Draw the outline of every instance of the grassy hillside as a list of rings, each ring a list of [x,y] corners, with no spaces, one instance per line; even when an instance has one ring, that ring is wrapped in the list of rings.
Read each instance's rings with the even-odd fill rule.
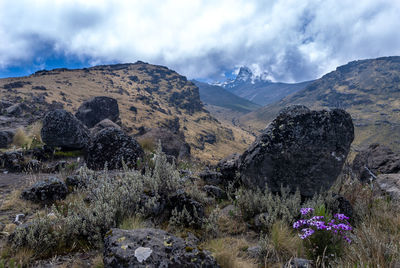
[[[203,160],[213,162],[235,151],[243,151],[253,139],[250,135],[238,128],[228,127],[220,123],[205,110],[200,100],[198,88],[184,77],[165,67],[139,62],[133,64],[123,64],[100,66],[84,69],[69,70],[65,69],[57,69],[50,71],[40,71],[26,77],[0,79],[0,95],[2,100],[9,100],[13,102],[24,102],[35,103],[38,109],[43,109],[39,102],[62,104],[67,111],[76,112],[83,101],[95,96],[109,96],[118,100],[122,122],[129,130],[130,134],[135,134],[141,126],[148,127],[173,127],[184,133],[186,141],[191,145],[193,155]]]
[[[374,142],[386,144],[395,148],[400,149],[400,57],[383,57],[383,58],[355,61],[339,67],[334,71],[325,75],[309,85],[304,89],[287,97],[280,101],[243,116],[239,120],[241,125],[245,128],[255,130],[259,130],[265,127],[276,115],[283,107],[294,104],[303,104],[313,109],[332,108],[342,108],[346,110],[351,114],[354,121],[356,135],[353,145],[365,145]]]
[[[257,104],[240,97],[230,92],[219,86],[211,85],[194,80],[193,83],[199,88],[200,98],[203,103],[211,105],[229,109],[238,112],[243,113],[247,113],[255,110],[261,106]]]

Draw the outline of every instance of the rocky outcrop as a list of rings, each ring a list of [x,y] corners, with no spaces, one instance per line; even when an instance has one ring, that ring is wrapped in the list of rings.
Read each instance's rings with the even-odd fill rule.
[[[219,266],[209,252],[204,251],[196,246],[193,242],[184,240],[162,230],[148,228],[146,229],[127,230],[115,229],[111,229],[106,236],[104,243],[104,256],[103,254],[104,267],[108,268],[115,267],[135,267],[139,268],[178,267],[218,268]]]
[[[50,179],[42,181],[36,183],[27,189],[22,192],[21,196],[23,199],[39,203],[42,202],[46,203],[64,199],[67,195],[68,191],[67,187],[64,182],[59,179],[55,177],[48,178]]]
[[[149,130],[143,135],[136,137],[140,141],[150,140],[153,144],[157,144],[160,140],[163,153],[168,155],[173,156],[177,159],[184,159],[190,157],[190,147],[185,141],[184,137],[173,132],[168,129],[164,128],[154,128]]]
[[[381,174],[377,176],[376,181],[376,182],[378,186],[384,193],[388,194],[391,198],[395,200],[400,201],[400,174]]]
[[[61,109],[48,112],[43,120],[43,126],[41,131],[41,135],[43,142],[47,145],[51,147],[60,147],[65,150],[73,150],[85,148],[87,146],[89,139],[89,131],[78,119],[74,117],[71,113]]]
[[[378,174],[400,173],[400,153],[395,153],[389,148],[383,145],[377,144],[372,144],[367,148],[358,153],[353,161],[352,169],[355,176],[363,182],[369,181],[375,179]]]
[[[238,169],[240,157],[240,154],[236,153],[235,153],[218,162],[217,167],[216,165],[217,170],[221,173],[221,180],[225,182],[234,181],[236,178],[236,173]]]
[[[121,130],[121,127],[109,119],[104,119],[95,125],[94,127],[90,129],[91,133],[92,137],[93,136],[102,130],[106,128],[113,128]]]
[[[75,116],[81,121],[88,127],[91,128],[104,119],[108,119],[116,123],[119,119],[119,112],[118,103],[116,99],[109,97],[103,96],[99,96],[91,99],[83,103],[79,108]]]
[[[351,116],[345,111],[338,109],[327,111],[312,111],[304,106],[293,106],[283,109],[277,117],[241,156],[239,170],[243,184],[252,188],[265,188],[266,184],[273,192],[278,192],[282,186],[288,186],[292,192],[298,188],[303,196],[310,197],[320,190],[328,189],[340,173],[349,151],[350,145],[354,138],[354,130]]]
[[[12,143],[14,135],[14,132],[10,130],[0,130],[0,148],[6,148]]]
[[[138,159],[142,157],[144,153],[139,143],[133,138],[127,135],[121,130],[113,128],[106,128],[97,133],[93,138],[87,150],[86,161],[88,167],[96,170],[103,169],[106,163],[109,169],[117,169],[122,168],[122,162],[123,160],[128,167],[136,167]]]

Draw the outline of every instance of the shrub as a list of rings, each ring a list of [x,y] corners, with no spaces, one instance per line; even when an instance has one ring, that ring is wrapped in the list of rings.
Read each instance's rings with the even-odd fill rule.
[[[125,165],[123,173],[112,176],[105,170],[99,174],[84,167],[79,170],[79,179],[85,182],[85,187],[79,189],[74,199],[69,198],[69,202],[62,201],[51,207],[46,216],[38,214],[28,225],[17,227],[10,241],[14,251],[22,248],[35,249],[42,249],[35,252],[37,257],[47,256],[56,253],[62,253],[83,248],[100,246],[104,235],[110,228],[123,224],[130,217],[148,217],[157,208],[160,198],[167,198],[183,186],[179,182],[179,175],[174,166],[168,163],[166,156],[159,150],[154,160],[155,166],[153,170],[148,169],[144,174],[138,171],[127,169]]]
[[[294,194],[290,194],[289,189],[281,187],[281,194],[273,194],[267,187],[263,193],[260,189],[252,190],[239,189],[236,193],[236,203],[240,210],[245,220],[252,219],[256,214],[267,212],[266,217],[263,217],[262,224],[265,229],[269,229],[275,221],[282,220],[291,223],[298,217],[301,201],[300,192],[298,191]]]

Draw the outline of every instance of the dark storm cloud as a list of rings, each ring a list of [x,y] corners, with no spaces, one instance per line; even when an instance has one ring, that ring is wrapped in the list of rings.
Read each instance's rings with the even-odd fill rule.
[[[225,72],[246,64],[256,72],[268,72],[272,79],[282,81],[296,81],[313,79],[351,60],[400,54],[400,36],[398,32],[400,25],[400,2],[388,0],[341,1],[335,0],[309,0],[299,1],[291,0],[263,1],[259,0],[215,1],[208,0],[118,1],[95,0],[54,1],[2,0],[0,7],[0,71],[19,64],[46,64],[54,58],[77,59],[94,64],[114,62],[132,62],[139,60],[165,65],[191,78],[205,78],[222,80]]]

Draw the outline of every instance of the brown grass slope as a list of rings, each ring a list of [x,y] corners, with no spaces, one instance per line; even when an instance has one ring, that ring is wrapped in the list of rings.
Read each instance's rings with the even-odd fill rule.
[[[141,62],[131,64],[122,64],[98,66],[84,69],[56,69],[49,71],[40,71],[29,76],[23,77],[0,79],[0,95],[2,100],[9,100],[17,102],[37,103],[37,109],[41,109],[47,105],[40,105],[37,100],[41,98],[45,102],[49,104],[56,102],[63,104],[65,109],[75,113],[82,102],[96,96],[109,96],[118,100],[122,123],[130,129],[130,134],[135,134],[141,126],[151,128],[164,126],[177,128],[184,133],[186,140],[192,147],[192,155],[202,160],[213,162],[233,152],[244,150],[252,141],[252,137],[238,128],[229,127],[220,123],[204,109],[199,96],[198,88],[184,77],[166,67],[153,65]],[[209,143],[208,137],[215,135],[216,141]]]
[[[370,143],[377,142],[388,145],[395,148],[400,149],[400,57],[394,56],[373,59],[354,61],[339,67],[334,71],[325,75],[308,86],[303,90],[287,97],[280,101],[255,111],[240,118],[240,124],[245,128],[256,130],[263,129],[268,123],[272,121],[281,108],[286,106],[296,104],[303,104],[313,109],[332,108],[342,108],[348,111],[354,120],[356,137],[353,145],[365,145]]]

